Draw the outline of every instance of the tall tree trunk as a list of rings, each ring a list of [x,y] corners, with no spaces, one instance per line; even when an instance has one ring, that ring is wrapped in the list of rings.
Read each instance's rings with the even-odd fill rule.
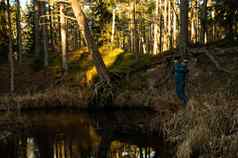
[[[21,19],[20,8],[20,1],[18,0],[16,0],[16,10],[17,8],[16,13],[16,25],[17,31],[16,29],[17,33],[17,48],[18,62],[21,63],[22,63],[22,54],[21,45],[22,47],[21,42],[21,27],[20,23]]]
[[[130,41],[129,40],[130,44],[130,52],[133,53],[135,52],[134,39],[134,28],[135,30],[134,25],[134,0],[129,0],[129,25],[130,39],[129,37]]]
[[[76,31],[78,31],[76,23],[73,23],[74,28],[73,26],[74,40],[74,49],[75,51],[78,47],[78,41],[77,43],[78,39],[78,32]]]
[[[160,20],[160,33],[159,37],[160,49],[160,53],[163,52],[163,27],[164,29],[163,24],[164,19],[163,21],[163,16],[161,13]]]
[[[180,40],[179,45],[180,43],[179,47],[182,58],[186,54],[186,50],[188,45],[188,0],[181,0],[180,3],[180,20],[181,18],[180,27]]]
[[[12,35],[12,27],[11,20],[10,5],[9,0],[7,0],[7,9],[5,13],[8,24],[8,57],[10,68],[10,94],[13,94],[15,89],[14,84],[14,66],[13,51]]]
[[[39,57],[40,49],[39,45],[40,47],[39,40],[39,7],[38,0],[33,0],[34,14],[34,23],[33,21],[34,25],[34,54],[36,59],[40,58]]]
[[[177,37],[177,17],[174,12],[173,17],[173,47],[176,47]]]
[[[172,37],[173,35],[172,39],[173,47],[177,48],[176,47],[177,43],[177,30],[178,32],[177,27],[177,23],[179,23],[178,20],[179,20],[178,18],[177,11],[176,7],[173,6],[176,6],[176,0],[172,0],[171,4],[170,5],[173,11],[172,10],[173,14],[172,12],[172,17],[173,23],[172,21],[173,25],[172,23],[173,26],[171,26],[172,28]]]
[[[67,53],[66,40],[67,40],[66,37],[66,20],[64,14],[64,5],[62,2],[60,5],[60,20],[61,28],[60,26],[61,34],[61,44],[62,60],[62,67],[65,73],[66,72],[67,74],[68,68],[67,62],[66,51]]]
[[[58,21],[56,25],[57,29],[56,30],[56,44],[57,52],[61,52],[60,48],[61,40],[61,21],[60,23],[61,17],[59,16],[57,16],[57,21]],[[60,6],[57,6],[57,12],[61,13],[60,12]]]
[[[149,23],[148,30],[148,35],[146,41],[146,42],[148,53],[152,53],[150,45],[151,41],[151,25],[153,24]]]
[[[134,52],[136,59],[136,61],[139,57],[140,52],[139,51],[139,35],[138,28],[139,30],[138,25],[137,19],[138,19],[137,15],[136,0],[134,0],[133,3],[133,40]]]
[[[153,55],[156,55],[157,53],[158,43],[158,39],[157,41],[158,37],[157,39],[158,26],[157,21],[158,23],[158,19],[159,11],[158,13],[159,7],[159,1],[157,0],[155,2],[156,4],[155,11],[154,26],[154,38],[153,51]]]
[[[50,26],[49,29],[49,41],[51,49],[51,51],[54,51],[54,45],[55,47],[53,36],[53,24],[54,18],[52,13],[53,9],[52,10],[53,6],[51,4],[51,0],[48,0],[48,5],[49,3],[48,10],[50,16],[49,17]]]
[[[116,12],[116,8],[113,8],[113,12],[112,21],[112,29],[111,42],[112,46],[114,41],[115,27],[115,18]]]
[[[44,59],[44,67],[47,68],[48,66],[48,41],[47,26],[47,20],[45,16],[44,21],[42,26],[43,38],[43,43]],[[46,3],[44,2],[42,2],[43,15],[47,14],[46,13]]]
[[[139,33],[141,44],[141,48],[142,46],[141,51],[142,53],[140,54],[147,54],[146,40],[145,42],[146,39],[146,36],[145,31],[146,33],[145,28],[144,21],[141,20]]]
[[[168,1],[168,42],[169,40],[168,45],[168,49],[171,49],[172,47],[172,25],[171,10],[171,3],[172,2]]]
[[[200,14],[201,27],[200,42],[201,44],[205,44],[205,36],[206,30],[207,28],[206,29],[207,24],[206,26],[207,21],[207,17],[206,14],[207,10],[207,6],[208,0],[204,0],[203,4],[202,5],[201,16]]]
[[[163,5],[164,7],[163,14],[164,12],[164,31],[163,32],[164,36],[163,34],[164,40],[163,41],[164,49],[167,50],[168,46],[167,48],[168,44],[168,10],[166,9],[168,9],[167,5],[167,1],[164,1]]]
[[[90,53],[92,54],[98,75],[100,76],[101,80],[106,81],[108,84],[111,81],[107,70],[104,62],[98,50],[97,44],[96,44],[90,31],[88,25],[88,21],[83,11],[82,10],[80,3],[78,0],[69,0],[73,9],[74,15],[75,13],[76,18],[81,30],[82,34],[85,39],[88,48]]]

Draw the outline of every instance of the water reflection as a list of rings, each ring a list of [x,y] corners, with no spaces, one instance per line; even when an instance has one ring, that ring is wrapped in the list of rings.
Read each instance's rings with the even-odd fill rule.
[[[141,120],[146,120],[145,114],[141,116],[137,114],[137,120],[133,112],[134,120],[127,118],[132,116],[132,113],[123,114],[115,112],[105,116],[105,113],[96,114],[80,113],[44,113],[38,114],[30,113],[21,115],[21,120],[23,120],[21,124],[17,126],[11,125],[13,126],[7,129],[10,135],[1,140],[0,149],[1,157],[8,158],[149,158],[158,157],[158,147],[161,143],[160,138],[152,133],[145,131],[146,122],[142,122]],[[148,118],[152,116],[149,113]]]

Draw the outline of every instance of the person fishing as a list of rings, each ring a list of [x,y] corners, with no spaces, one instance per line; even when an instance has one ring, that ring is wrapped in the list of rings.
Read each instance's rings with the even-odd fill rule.
[[[185,93],[186,77],[188,72],[187,65],[188,60],[187,62],[187,60],[183,60],[182,63],[179,59],[175,59],[175,73],[176,89],[176,94],[183,104],[185,106],[187,104],[188,100],[188,98]]]

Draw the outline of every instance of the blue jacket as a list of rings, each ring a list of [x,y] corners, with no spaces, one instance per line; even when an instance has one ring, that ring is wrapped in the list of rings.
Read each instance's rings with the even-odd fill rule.
[[[181,64],[177,63],[176,65],[175,63],[175,76],[176,82],[184,82],[185,80],[186,74],[188,71],[187,66],[185,64]]]

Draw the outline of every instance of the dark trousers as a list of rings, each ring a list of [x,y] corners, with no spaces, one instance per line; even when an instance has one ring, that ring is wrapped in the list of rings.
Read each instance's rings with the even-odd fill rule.
[[[176,81],[176,95],[177,95],[184,105],[186,105],[188,101],[188,97],[185,95],[185,81],[183,80],[178,80],[180,81]]]

